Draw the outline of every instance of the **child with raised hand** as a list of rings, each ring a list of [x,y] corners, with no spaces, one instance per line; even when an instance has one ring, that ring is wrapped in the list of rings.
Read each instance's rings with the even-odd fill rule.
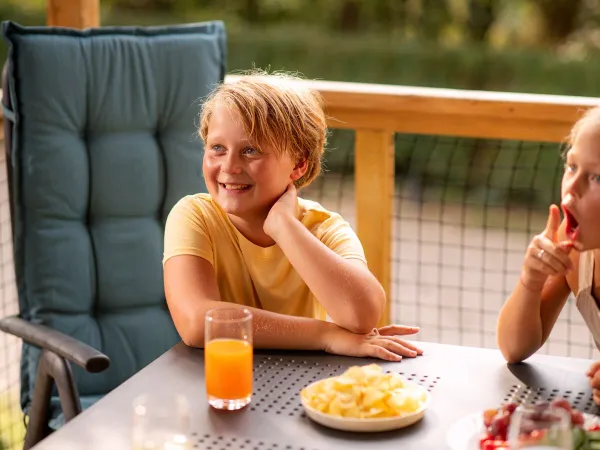
[[[559,207],[551,205],[545,231],[534,237],[527,250],[519,282],[500,312],[497,328],[497,337],[499,348],[508,362],[520,362],[536,352],[546,341],[570,293],[575,294],[577,306],[591,333],[598,348],[600,345],[600,106],[588,110],[572,129],[570,136],[561,188],[561,205],[565,219],[561,221]],[[600,364],[595,364],[588,371],[596,402],[600,403]]]
[[[218,86],[203,104],[199,132],[205,146],[203,173],[209,193],[186,196],[174,206],[166,222],[163,263],[165,288],[168,305],[176,327],[183,341],[190,346],[202,347],[204,343],[204,316],[208,309],[236,305],[250,308],[254,317],[254,344],[257,348],[323,350],[340,355],[374,357],[393,361],[422,354],[421,350],[400,337],[416,333],[418,328],[396,325],[375,329],[386,302],[384,289],[368,269],[361,243],[349,225],[339,214],[327,210],[317,203],[297,197],[297,190],[310,184],[320,172],[327,130],[322,102],[318,94],[296,78],[285,74],[268,75],[258,72]],[[325,321],[327,313],[333,322]]]

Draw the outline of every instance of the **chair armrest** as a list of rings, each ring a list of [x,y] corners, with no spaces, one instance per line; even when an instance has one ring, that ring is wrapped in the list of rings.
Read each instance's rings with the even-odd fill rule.
[[[10,316],[0,320],[0,330],[23,339],[23,341],[41,348],[49,350],[66,359],[78,365],[91,373],[101,372],[108,368],[110,361],[107,356],[88,345],[58,331],[43,325],[35,324],[26,321],[16,316]]]

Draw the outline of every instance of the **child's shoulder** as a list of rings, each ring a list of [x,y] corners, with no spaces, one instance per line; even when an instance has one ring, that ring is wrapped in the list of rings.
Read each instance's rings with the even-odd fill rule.
[[[299,205],[301,210],[301,220],[306,226],[310,228],[328,221],[330,222],[334,222],[345,221],[340,214],[336,212],[328,210],[319,203],[308,199],[298,198]]]
[[[173,211],[178,211],[179,214],[198,216],[215,215],[220,215],[221,210],[216,203],[208,193],[197,193],[195,194],[190,194],[183,197],[173,206]]]

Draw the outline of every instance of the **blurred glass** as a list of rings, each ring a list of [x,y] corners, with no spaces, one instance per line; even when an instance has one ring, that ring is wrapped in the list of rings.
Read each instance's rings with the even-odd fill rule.
[[[514,413],[511,419],[508,434],[509,449],[550,450],[572,450],[571,414],[563,408],[554,407],[549,404],[540,404],[536,405],[520,406]]]
[[[172,395],[160,394],[152,395],[146,394],[135,399],[133,405],[133,419],[132,450],[186,450],[190,449],[189,442],[190,412],[189,403],[183,395]]]

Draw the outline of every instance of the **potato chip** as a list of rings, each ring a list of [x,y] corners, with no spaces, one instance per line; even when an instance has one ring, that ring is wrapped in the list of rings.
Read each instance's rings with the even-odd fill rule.
[[[397,373],[385,373],[379,365],[373,364],[364,366],[353,366],[346,370],[342,375],[321,380],[303,389],[301,395],[304,401],[312,408],[323,413],[341,417],[358,418],[379,418],[392,417],[409,414],[418,411],[427,399],[427,394],[425,390],[407,382]]]

